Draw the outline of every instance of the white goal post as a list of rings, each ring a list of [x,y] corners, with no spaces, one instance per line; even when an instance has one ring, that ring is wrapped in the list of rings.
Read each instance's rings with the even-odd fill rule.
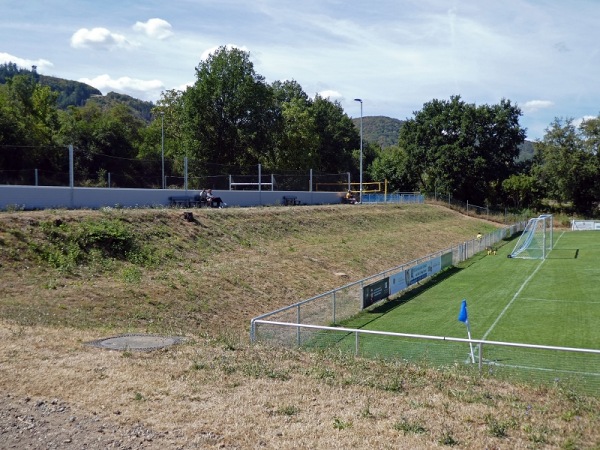
[[[510,258],[533,259],[545,259],[553,247],[553,216],[550,214],[543,214],[538,217],[529,220],[524,230],[520,236],[512,252],[509,256]]]

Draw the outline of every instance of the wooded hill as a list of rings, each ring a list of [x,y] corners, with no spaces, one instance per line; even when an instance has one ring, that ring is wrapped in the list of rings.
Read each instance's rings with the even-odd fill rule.
[[[85,83],[52,76],[48,76],[37,73],[37,71],[20,68],[14,63],[0,64],[0,84],[4,84],[15,75],[31,75],[40,85],[49,87],[52,91],[57,93],[58,97],[56,103],[56,107],[61,110],[65,110],[70,106],[83,106],[90,99],[96,102],[104,109],[112,106],[116,103],[126,104],[134,113],[134,115],[148,123],[151,121],[151,110],[154,106],[153,102],[144,101],[134,98],[128,95],[110,92],[104,97],[101,91]]]

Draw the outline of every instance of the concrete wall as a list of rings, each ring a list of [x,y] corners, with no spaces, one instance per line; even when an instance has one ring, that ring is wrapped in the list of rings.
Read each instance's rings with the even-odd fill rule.
[[[18,186],[9,185],[0,187],[0,211],[13,208],[30,210],[35,209],[63,208],[72,209],[86,208],[95,209],[108,206],[135,207],[169,206],[169,196],[196,195],[198,191],[147,189],[102,188],[30,186]],[[213,194],[220,197],[229,206],[250,206],[281,205],[284,196],[296,196],[297,200],[304,204],[314,205],[319,204],[340,204],[342,193],[296,191],[240,191],[214,190]]]

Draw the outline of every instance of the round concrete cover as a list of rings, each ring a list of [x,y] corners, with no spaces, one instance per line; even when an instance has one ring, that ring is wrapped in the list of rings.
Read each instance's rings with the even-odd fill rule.
[[[144,351],[148,351],[166,347],[183,342],[183,337],[174,337],[154,335],[138,334],[125,334],[98,340],[87,343],[89,345],[102,348],[115,350]]]

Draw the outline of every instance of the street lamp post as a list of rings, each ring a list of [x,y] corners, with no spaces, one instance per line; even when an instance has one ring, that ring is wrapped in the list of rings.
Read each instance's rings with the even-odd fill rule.
[[[161,119],[161,151],[162,173],[162,189],[165,189],[165,175],[164,154],[164,111],[160,111]]]
[[[360,199],[360,203],[362,203],[363,187],[363,103],[362,99],[356,98],[355,101],[360,102],[360,150],[359,173],[359,181]]]

